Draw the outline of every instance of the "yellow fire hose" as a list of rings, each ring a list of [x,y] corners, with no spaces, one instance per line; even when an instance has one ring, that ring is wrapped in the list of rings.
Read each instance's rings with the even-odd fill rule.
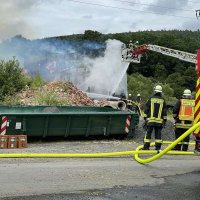
[[[200,126],[200,122],[199,122],[193,126],[177,139],[167,147],[159,153],[149,158],[145,159],[143,159],[139,158],[138,153],[135,154],[135,157],[136,161],[143,164],[151,162],[159,158],[165,154],[169,153],[167,152],[169,151],[174,147],[186,137]],[[186,155],[191,152],[183,152],[182,156],[183,155]],[[142,146],[140,146],[136,148],[137,153],[141,147]],[[195,154],[194,153],[195,152],[192,152],[193,154],[189,154],[191,155]]]
[[[153,161],[159,158],[165,154],[172,155],[194,155],[194,152],[171,151],[170,150],[180,142],[187,136],[192,132],[199,127],[200,127],[200,122],[198,122],[198,123],[185,132],[185,133],[176,140],[173,142],[167,141],[162,143],[167,144],[169,144],[169,146],[160,152],[159,152],[155,150],[139,150],[144,146],[142,145],[136,148],[136,150],[130,151],[116,152],[96,153],[6,153],[8,154],[2,153],[0,154],[0,158],[90,158],[111,157],[116,156],[131,155],[135,155],[135,159],[140,163],[148,163]],[[138,154],[157,154],[149,158],[145,159],[143,159],[139,158]],[[151,143],[152,146],[155,143]],[[189,144],[193,144],[195,143],[191,143]]]

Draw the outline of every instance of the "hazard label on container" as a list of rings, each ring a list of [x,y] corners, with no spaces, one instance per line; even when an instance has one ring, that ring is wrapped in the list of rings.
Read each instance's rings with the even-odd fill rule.
[[[15,130],[16,129],[21,129],[21,122],[16,122]]]

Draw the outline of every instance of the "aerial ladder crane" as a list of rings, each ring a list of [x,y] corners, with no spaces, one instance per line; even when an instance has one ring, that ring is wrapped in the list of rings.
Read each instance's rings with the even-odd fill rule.
[[[141,58],[143,54],[147,53],[148,51],[152,51],[160,53],[164,55],[170,56],[188,62],[195,64],[196,68],[197,76],[196,90],[195,101],[194,121],[193,125],[197,124],[200,120],[200,49],[198,49],[196,54],[194,54],[178,50],[168,48],[161,46],[149,44],[145,44],[136,46],[132,48],[127,48],[123,43],[122,50],[122,61],[127,62],[140,63]],[[196,138],[196,145],[195,149],[200,153],[200,128],[199,126],[193,133]]]

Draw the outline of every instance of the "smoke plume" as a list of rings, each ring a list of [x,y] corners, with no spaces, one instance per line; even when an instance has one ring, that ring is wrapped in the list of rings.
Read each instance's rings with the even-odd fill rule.
[[[21,65],[26,73],[32,76],[39,74],[47,81],[56,81],[67,80],[72,82],[80,89],[87,92],[109,95],[118,94],[127,94],[127,82],[126,71],[129,64],[121,62],[121,42],[116,40],[109,40],[105,43],[101,43],[90,41],[74,41],[51,38],[40,40],[27,40],[21,36],[17,36],[0,44],[0,59],[11,59],[13,56],[20,61]]]

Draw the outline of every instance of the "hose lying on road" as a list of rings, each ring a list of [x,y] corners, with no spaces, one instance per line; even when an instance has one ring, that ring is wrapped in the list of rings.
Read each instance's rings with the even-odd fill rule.
[[[135,157],[136,161],[143,164],[151,162],[159,158],[165,154],[166,154],[180,142],[186,137],[199,127],[200,127],[200,122],[199,122],[193,126],[177,139],[173,142],[167,147],[159,153],[149,158],[145,159],[143,159],[139,158],[138,153],[135,154]],[[138,152],[142,147],[142,145],[136,148],[136,152]],[[182,156],[183,155],[188,155],[186,154],[191,152],[189,152],[183,152]],[[194,152],[193,153],[194,155]]]
[[[111,157],[116,156],[131,155],[135,155],[135,157],[136,161],[143,164],[151,162],[157,159],[166,154],[171,155],[194,155],[194,152],[176,151],[170,151],[171,149],[184,139],[188,135],[199,127],[200,127],[200,122],[198,122],[198,123],[185,132],[185,133],[173,142],[167,141],[162,143],[168,144],[170,145],[160,152],[159,152],[155,150],[139,150],[144,146],[142,145],[141,145],[134,150],[132,151],[115,152],[97,153],[9,153],[5,154],[5,153],[0,154],[0,158],[90,158]],[[138,154],[157,154],[149,158],[145,159],[143,159],[139,158]],[[154,146],[154,143],[150,144]]]

